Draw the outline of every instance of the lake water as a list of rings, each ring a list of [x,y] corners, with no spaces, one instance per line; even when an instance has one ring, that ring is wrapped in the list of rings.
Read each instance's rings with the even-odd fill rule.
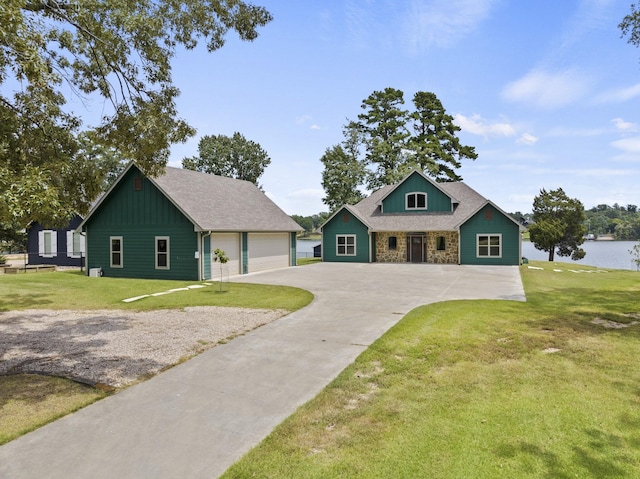
[[[585,250],[586,254],[584,258],[578,261],[574,261],[566,257],[554,256],[554,261],[594,266],[601,268],[620,269],[637,270],[636,265],[632,260],[632,255],[628,252],[639,242],[629,241],[586,241],[580,246]],[[534,260],[548,261],[548,253],[543,251],[537,250],[531,242],[527,241],[522,241],[522,253],[523,257]]]
[[[636,270],[636,266],[629,251],[639,242],[629,241],[587,241],[581,246],[587,253],[583,260],[573,261],[569,258],[564,257],[560,257],[556,254],[554,260],[560,262],[572,263],[599,267],[604,268]],[[548,258],[548,253],[535,249],[534,245],[528,241],[522,241],[522,248],[523,256],[531,260],[537,260],[546,261]],[[313,257],[313,247],[320,244],[320,241],[306,240],[298,240],[297,245],[298,257]]]

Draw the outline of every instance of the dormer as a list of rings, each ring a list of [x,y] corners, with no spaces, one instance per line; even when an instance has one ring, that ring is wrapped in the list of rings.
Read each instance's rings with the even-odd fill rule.
[[[418,170],[414,170],[388,192],[379,202],[382,214],[395,213],[412,213],[416,214],[431,213],[451,213],[458,202],[443,191],[436,182],[428,178]]]

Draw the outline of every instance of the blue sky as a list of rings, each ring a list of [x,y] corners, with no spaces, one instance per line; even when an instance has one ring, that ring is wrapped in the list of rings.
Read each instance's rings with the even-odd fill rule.
[[[178,167],[185,156],[197,155],[197,142],[204,135],[240,133],[257,142],[269,153],[272,162],[260,181],[268,195],[288,214],[310,215],[324,210],[320,159],[326,149],[342,141],[342,126],[361,112],[361,102],[374,91],[390,87],[403,90],[408,109],[415,91],[433,91],[462,129],[459,135],[463,143],[477,148],[478,160],[464,163],[459,172],[466,183],[507,211],[531,212],[533,198],[541,190],[562,187],[569,196],[580,199],[587,209],[598,204],[640,204],[640,50],[627,43],[617,26],[630,9],[631,0],[304,0],[253,0],[270,11],[275,19],[262,29],[260,37],[252,43],[242,42],[231,32],[224,48],[210,55],[203,48],[178,54],[174,62],[174,79],[181,92],[178,104],[180,115],[199,131],[194,139],[173,147],[170,164]]]

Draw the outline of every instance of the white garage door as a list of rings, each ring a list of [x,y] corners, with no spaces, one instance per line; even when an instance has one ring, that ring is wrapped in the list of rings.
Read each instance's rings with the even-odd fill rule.
[[[213,251],[218,248],[224,251],[229,260],[226,266],[229,275],[236,275],[241,273],[240,268],[240,233],[214,233],[212,236],[211,246],[212,256],[212,262],[214,258]],[[213,262],[212,265],[212,275],[214,279],[220,271],[218,263]]]
[[[289,242],[289,233],[249,233],[248,238],[248,272],[254,272],[290,266],[289,260],[290,253]]]

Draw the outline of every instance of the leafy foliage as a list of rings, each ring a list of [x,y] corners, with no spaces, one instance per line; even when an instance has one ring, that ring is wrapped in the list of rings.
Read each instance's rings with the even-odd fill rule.
[[[597,236],[604,234],[612,235],[616,240],[633,240],[640,239],[640,213],[636,205],[630,204],[624,206],[616,204],[610,206],[605,204],[601,204],[586,211],[587,223],[590,232]]]
[[[549,261],[553,261],[556,249],[559,256],[570,256],[574,261],[583,258],[586,254],[583,249],[579,247],[584,241],[586,230],[584,225],[585,217],[584,208],[580,200],[569,198],[561,188],[547,192],[544,188],[534,199],[533,210],[533,223],[529,228],[530,238],[536,248],[549,253]]]
[[[232,137],[221,135],[204,136],[199,142],[198,146],[199,156],[183,159],[182,164],[184,168],[248,181],[258,185],[258,181],[271,161],[267,153],[258,143],[246,139],[242,134],[235,132]]]
[[[180,91],[172,84],[171,61],[179,48],[194,49],[202,39],[210,52],[222,47],[228,30],[235,30],[243,41],[257,38],[257,29],[273,19],[267,10],[238,0],[191,0],[158,2],[151,0],[89,0],[81,5],[65,0],[3,0],[0,4],[0,221],[25,226],[34,219],[46,225],[62,224],[74,213],[85,213],[91,200],[101,191],[103,178],[97,175],[90,155],[83,154],[77,133],[81,125],[80,116],[69,111],[68,97],[75,96],[83,101],[102,100],[103,115],[100,124],[94,127],[95,142],[119,152],[121,159],[135,160],[147,174],[157,174],[166,165],[170,144],[184,141],[195,132],[177,113],[175,99]]]
[[[622,36],[628,36],[628,43],[640,47],[640,6],[633,4],[631,6],[631,12],[625,16],[619,26],[622,32]]]

